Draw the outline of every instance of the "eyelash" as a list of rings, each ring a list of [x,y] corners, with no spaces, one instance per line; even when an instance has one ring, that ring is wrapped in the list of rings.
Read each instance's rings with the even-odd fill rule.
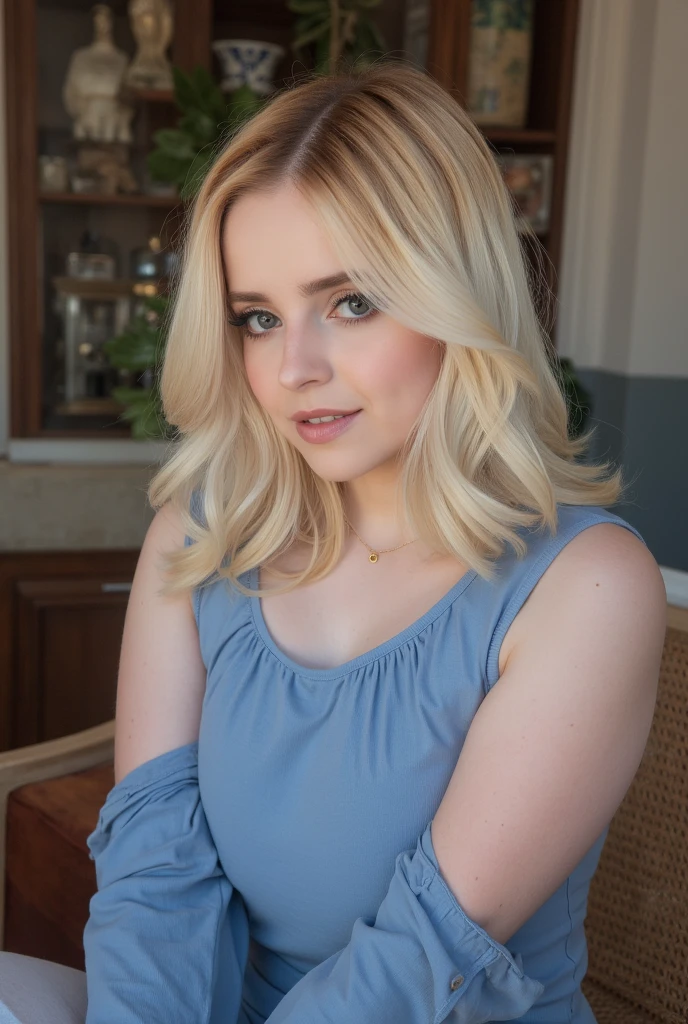
[[[247,321],[253,316],[259,313],[267,313],[271,315],[268,310],[256,307],[245,310],[238,318],[228,314],[228,323],[240,329],[242,337],[257,338],[268,335],[274,328],[259,332],[254,332],[246,327]],[[347,326],[370,319],[378,311],[371,305],[369,310],[365,315],[349,318],[334,318],[340,320]],[[334,311],[340,304],[350,299],[362,299],[369,305],[368,300],[359,293],[350,292],[337,298],[332,304],[330,312]]]

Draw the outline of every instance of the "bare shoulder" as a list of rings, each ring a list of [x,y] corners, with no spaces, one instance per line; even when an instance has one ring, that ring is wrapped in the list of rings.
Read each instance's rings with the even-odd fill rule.
[[[637,642],[648,644],[655,648],[663,643],[666,628],[667,602],[664,580],[656,560],[644,543],[629,530],[617,523],[603,522],[587,526],[568,542],[551,562],[533,589],[513,624],[507,659],[524,646],[537,647],[545,635],[555,635],[558,630],[570,636],[577,634],[588,643],[620,636],[629,639],[632,631],[636,630]]]
[[[616,600],[625,595],[642,603],[648,608],[666,603],[666,592],[659,566],[647,546],[632,532],[618,523],[603,522],[587,526],[567,543],[548,567],[538,584],[543,584],[541,591],[551,597],[555,588],[566,585],[584,590],[592,585]]]
[[[159,509],[148,528],[139,557],[128,602],[122,641],[117,687],[115,738],[115,782],[119,781],[138,765],[172,749],[197,739],[206,677],[190,593],[169,597],[162,597],[164,554],[184,546],[184,530],[179,513],[167,505]]]

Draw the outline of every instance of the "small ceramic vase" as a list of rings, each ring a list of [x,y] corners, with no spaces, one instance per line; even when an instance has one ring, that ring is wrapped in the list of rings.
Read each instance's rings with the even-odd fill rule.
[[[285,48],[273,43],[249,39],[226,39],[214,41],[211,45],[221,62],[224,76],[219,87],[224,91],[234,91],[246,83],[257,95],[266,96],[274,92],[275,86],[272,81],[277,64],[285,52]]]

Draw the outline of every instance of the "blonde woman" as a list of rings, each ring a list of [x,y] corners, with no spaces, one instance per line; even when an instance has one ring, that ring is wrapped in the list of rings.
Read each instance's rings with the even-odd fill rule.
[[[580,985],[588,965],[584,927],[587,893],[612,817],[638,769],[652,720],[666,621],[666,596],[659,568],[636,529],[606,508],[624,493],[620,472],[582,460],[589,438],[568,438],[566,407],[533,304],[509,196],[486,142],[461,107],[426,74],[403,62],[385,61],[365,70],[309,79],[279,93],[229,141],[212,166],[191,211],[161,382],[165,412],[180,434],[149,490],[156,514],[142,548],[126,619],[117,699],[115,782],[88,843],[99,879],[85,932],[87,1024],[150,1022],[197,1024],[478,1024],[489,1021],[595,1024]]]

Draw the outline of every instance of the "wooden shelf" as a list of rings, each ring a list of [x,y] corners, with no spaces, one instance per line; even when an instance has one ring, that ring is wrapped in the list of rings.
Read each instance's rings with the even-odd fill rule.
[[[129,206],[171,208],[181,205],[183,201],[177,196],[157,196],[141,194],[94,194],[70,192],[44,192],[39,194],[39,198],[42,203],[64,203],[94,205],[125,205]]]
[[[148,297],[167,293],[169,286],[169,280],[167,276],[147,278],[121,278],[105,279],[72,277],[61,275],[51,277],[51,283],[58,293],[62,295],[71,295],[83,298],[104,299],[112,299],[122,297]]]
[[[125,407],[120,403],[111,398],[84,398],[78,400],[57,404],[54,411],[58,415],[82,416],[105,415],[119,415]]]
[[[129,88],[123,91],[123,99],[132,102],[145,102],[150,103],[175,104],[174,92],[172,89],[168,90],[145,88],[137,89]]]
[[[557,137],[555,131],[520,128],[514,128],[494,126],[478,126],[481,131],[490,142],[497,144],[554,144]]]

